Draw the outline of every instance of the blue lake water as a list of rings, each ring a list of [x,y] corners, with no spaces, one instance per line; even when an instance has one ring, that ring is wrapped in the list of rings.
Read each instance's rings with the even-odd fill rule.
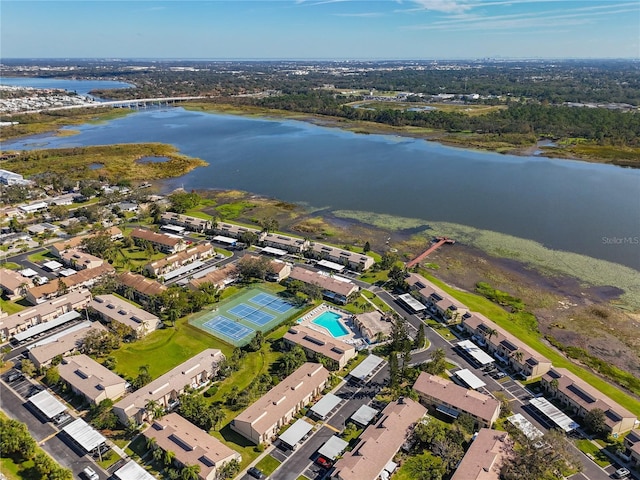
[[[68,137],[41,136],[3,144],[4,149],[43,148],[142,142],[161,142],[175,145],[184,154],[204,159],[210,164],[184,176],[164,182],[165,191],[182,186],[186,189],[238,189],[320,208],[359,210],[434,221],[450,222],[538,241],[549,248],[579,253],[640,269],[640,170],[585,162],[551,159],[537,156],[521,157],[453,148],[422,140],[384,135],[361,135],[296,121],[260,119],[186,111],[181,108],[143,111],[102,124],[72,127],[81,134]]]

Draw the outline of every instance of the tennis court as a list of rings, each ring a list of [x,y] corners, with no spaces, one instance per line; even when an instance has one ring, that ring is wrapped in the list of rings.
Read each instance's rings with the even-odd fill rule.
[[[291,304],[275,296],[265,293],[261,293],[249,299],[249,302],[268,308],[268,309],[278,313],[285,313],[294,308]]]
[[[228,310],[228,312],[236,316],[249,321],[253,323],[261,326],[265,325],[275,318],[275,315],[270,314],[252,307],[244,303],[242,303]]]
[[[243,346],[250,342],[257,330],[265,333],[277,327],[285,321],[299,314],[300,310],[277,295],[257,287],[253,287],[241,291],[217,304],[214,308],[199,313],[189,319],[189,323],[211,334],[232,345],[239,347]]]
[[[233,321],[221,315],[218,315],[213,318],[203,323],[202,326],[212,331],[217,336],[222,336],[237,342],[242,341],[247,336],[249,340],[255,333],[255,330],[239,323]]]

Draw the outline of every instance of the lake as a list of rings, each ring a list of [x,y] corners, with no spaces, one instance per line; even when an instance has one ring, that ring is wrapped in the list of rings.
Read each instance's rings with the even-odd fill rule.
[[[422,140],[385,135],[361,135],[296,121],[259,119],[187,111],[181,108],[142,111],[104,124],[72,127],[81,134],[69,137],[37,137],[3,144],[4,149],[58,147],[143,142],[173,143],[184,154],[205,159],[210,165],[164,183],[165,191],[182,186],[186,189],[238,189],[319,208],[359,210],[434,221],[450,222],[538,241],[549,248],[579,253],[640,269],[640,170],[585,162],[551,159],[537,156],[521,157],[453,148]]]
[[[88,95],[88,92],[98,89],[105,89],[128,88],[134,87],[134,85],[124,82],[104,80],[83,80],[29,77],[2,77],[0,80],[1,85],[47,89],[61,89],[76,93],[80,95]]]

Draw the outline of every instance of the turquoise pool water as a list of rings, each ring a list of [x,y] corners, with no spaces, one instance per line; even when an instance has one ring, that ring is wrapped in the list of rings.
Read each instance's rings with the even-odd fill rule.
[[[348,329],[340,322],[341,316],[335,312],[325,311],[311,322],[327,329],[334,338],[340,337],[346,335],[350,333]]]

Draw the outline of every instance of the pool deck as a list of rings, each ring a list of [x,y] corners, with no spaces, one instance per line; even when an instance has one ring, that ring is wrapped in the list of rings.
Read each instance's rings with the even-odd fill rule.
[[[298,324],[312,329],[346,343],[357,347],[360,345],[366,345],[366,343],[360,334],[356,332],[353,328],[352,314],[329,305],[322,303],[298,320]],[[341,316],[340,321],[345,328],[349,333],[339,337],[334,337],[329,330],[314,323],[313,320],[317,318],[326,311],[335,313]]]

